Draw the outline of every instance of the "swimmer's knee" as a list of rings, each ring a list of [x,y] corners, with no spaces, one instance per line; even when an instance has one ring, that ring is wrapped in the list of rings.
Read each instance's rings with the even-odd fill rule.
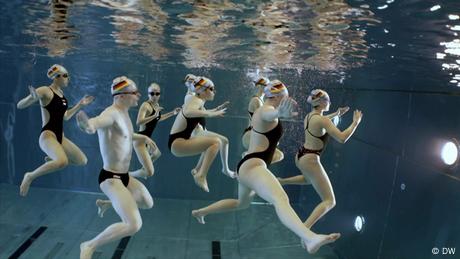
[[[145,171],[147,175],[147,177],[150,177],[154,175],[154,170],[155,172],[153,165],[151,169],[146,169],[145,167]]]
[[[144,209],[150,209],[152,208],[154,204],[153,199],[152,197],[148,197],[144,199]]]
[[[69,162],[67,157],[64,157],[57,160],[54,160],[53,162],[58,169],[61,169],[67,166]]]
[[[86,165],[88,161],[87,157],[83,155],[83,156],[79,161],[78,159],[75,163],[75,165],[81,166],[85,166]]]
[[[224,145],[228,145],[229,141],[228,138],[227,138],[223,136],[223,137],[220,138],[221,144]]]
[[[127,233],[129,236],[133,235],[139,231],[141,229],[142,225],[142,220],[139,218],[130,223],[127,223]]]
[[[326,208],[329,210],[333,209],[336,205],[336,200],[334,199],[329,199],[324,201],[323,200],[323,204],[327,207]]]

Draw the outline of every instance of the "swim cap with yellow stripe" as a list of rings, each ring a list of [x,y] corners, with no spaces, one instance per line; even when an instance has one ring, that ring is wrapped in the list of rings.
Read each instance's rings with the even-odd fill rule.
[[[309,103],[314,107],[319,105],[322,103],[330,103],[330,98],[327,92],[323,90],[319,89],[313,89],[307,99],[307,103]]]
[[[49,79],[53,79],[57,77],[59,75],[68,74],[67,70],[62,66],[57,64],[53,64],[48,70],[47,75]]]
[[[136,92],[138,91],[136,84],[130,79],[125,76],[121,76],[114,79],[111,86],[111,92],[113,96],[116,95],[125,93]]]
[[[282,96],[286,96],[289,94],[287,89],[286,87],[281,81],[277,80],[273,80],[264,88],[264,92],[265,96],[269,98],[271,97]]]
[[[214,86],[213,82],[209,79],[205,77],[198,77],[195,81],[192,88],[193,92],[197,93],[201,93],[208,88]]]
[[[262,76],[259,77],[254,80],[254,82],[255,86],[259,86],[257,85],[263,86],[267,86],[270,82],[271,81],[267,78]]]

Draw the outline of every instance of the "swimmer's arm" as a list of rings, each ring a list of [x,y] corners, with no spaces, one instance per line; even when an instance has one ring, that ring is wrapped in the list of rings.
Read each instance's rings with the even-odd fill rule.
[[[248,111],[252,111],[253,112],[262,106],[262,104],[259,98],[257,97],[253,97],[250,102],[249,104]]]
[[[263,108],[263,110],[261,112],[261,117],[263,120],[271,122],[276,120],[276,119],[280,117],[279,115],[279,111],[273,107],[266,107],[268,108]]]
[[[201,117],[209,117],[213,116],[213,112],[201,108],[202,104],[199,100],[198,98],[196,99],[189,100],[191,101],[185,105],[184,108],[183,112],[185,116],[190,118]]]
[[[326,118],[322,118],[322,122],[321,120],[322,125],[326,130],[328,134],[329,134],[336,140],[340,143],[345,143],[352,136],[358,125],[358,123],[354,122],[345,130],[344,131],[340,131],[333,123],[330,119]]]
[[[163,115],[161,117],[159,121],[162,121],[167,119],[178,114],[179,113],[181,108],[175,108],[174,110]]]
[[[82,105],[79,103],[76,104],[76,105],[69,109],[64,113],[64,120],[66,120],[66,121],[70,119],[77,111],[81,109]]]
[[[24,109],[28,107],[38,101],[45,95],[46,95],[46,89],[43,87],[41,87],[37,89],[35,89],[31,86],[29,86],[29,90],[30,94],[24,98],[20,100],[17,104],[17,108],[20,109]]]
[[[136,122],[137,127],[138,126],[143,125],[150,122],[151,121],[158,115],[158,112],[150,116],[146,116],[148,111],[147,108],[146,104],[145,103],[141,105]]]
[[[87,115],[82,111],[80,111],[77,115],[77,122],[81,129],[85,131],[89,134],[93,134],[99,129],[107,127],[113,125],[114,121],[115,121],[114,118],[110,112],[106,111],[102,112],[100,115],[90,119],[85,118],[83,117]]]
[[[332,120],[334,118],[338,116],[339,116],[339,111],[336,111],[336,112],[323,116],[326,117]]]
[[[78,110],[94,101],[94,97],[93,96],[85,95],[75,106],[67,110],[64,115],[64,120],[69,120]]]

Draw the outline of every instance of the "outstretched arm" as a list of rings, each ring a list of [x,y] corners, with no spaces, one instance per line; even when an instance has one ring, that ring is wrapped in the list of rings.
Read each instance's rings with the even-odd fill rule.
[[[202,101],[197,98],[195,99],[191,99],[190,102],[189,102],[184,105],[183,112],[186,117],[194,118],[195,117],[209,117],[222,116],[225,114],[226,108],[218,109],[220,110],[214,109],[209,110],[201,109],[202,105]]]
[[[334,119],[332,118],[339,116],[343,116],[349,109],[349,107],[340,107],[336,112],[329,114],[324,117],[326,117],[330,119]]]
[[[178,107],[174,109],[174,110],[163,115],[161,117],[159,121],[162,121],[167,119],[171,117],[171,116],[175,116],[176,115],[180,112],[181,108]]]
[[[89,119],[85,112],[82,111],[78,112],[77,117],[77,123],[78,125],[81,129],[89,134],[94,134],[98,129],[107,127],[112,125],[114,122],[113,115],[112,117],[111,113],[106,110],[106,111],[102,112],[100,115],[93,118]]]
[[[345,143],[353,134],[359,124],[361,120],[362,114],[360,111],[356,110],[354,113],[353,123],[352,121],[351,125],[346,129],[347,130],[341,131],[334,125],[330,119],[326,118],[322,118],[321,124],[322,122],[323,126],[326,130],[328,134],[329,134],[340,143]]]
[[[66,111],[64,115],[64,120],[68,120],[79,110],[83,107],[90,104],[94,99],[94,97],[93,96],[85,95],[76,105]]]
[[[17,108],[20,109],[24,109],[28,107],[39,100],[44,93],[43,94],[43,89],[40,88],[36,89],[29,85],[28,87],[29,91],[29,95],[22,99],[17,103]]]

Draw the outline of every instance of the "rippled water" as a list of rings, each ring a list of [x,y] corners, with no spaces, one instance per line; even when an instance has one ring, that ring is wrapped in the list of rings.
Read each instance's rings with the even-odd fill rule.
[[[326,71],[359,66],[366,62],[369,45],[365,39],[366,27],[378,25],[380,21],[367,6],[353,7],[343,1],[185,1],[149,1],[145,0],[133,1],[55,1],[48,2],[29,2],[20,7],[27,15],[22,33],[32,36],[30,51],[36,51],[36,47],[45,49],[48,56],[64,56],[74,51],[92,47],[88,41],[97,41],[96,46],[115,44],[120,51],[128,49],[142,53],[155,61],[171,61],[180,62],[190,68],[201,67],[231,67],[241,63],[262,68],[313,68]]]
[[[153,1],[141,0],[119,1],[104,0],[92,1],[53,0],[49,1],[11,1],[0,7],[7,17],[0,18],[5,29],[11,23],[13,28],[3,31],[1,52],[9,52],[8,48],[16,45],[24,47],[32,62],[39,56],[62,57],[77,53],[85,59],[121,61],[136,58],[140,55],[152,60],[155,64],[184,65],[189,68],[219,68],[235,70],[248,69],[270,70],[275,69],[316,70],[339,74],[352,68],[362,67],[368,64],[395,64],[408,74],[429,73],[435,68],[445,75],[442,79],[437,78],[433,85],[448,81],[451,87],[460,86],[460,2],[452,0],[443,2],[414,0],[405,1],[389,0],[368,1],[360,0],[348,1],[336,0],[250,1]]]

